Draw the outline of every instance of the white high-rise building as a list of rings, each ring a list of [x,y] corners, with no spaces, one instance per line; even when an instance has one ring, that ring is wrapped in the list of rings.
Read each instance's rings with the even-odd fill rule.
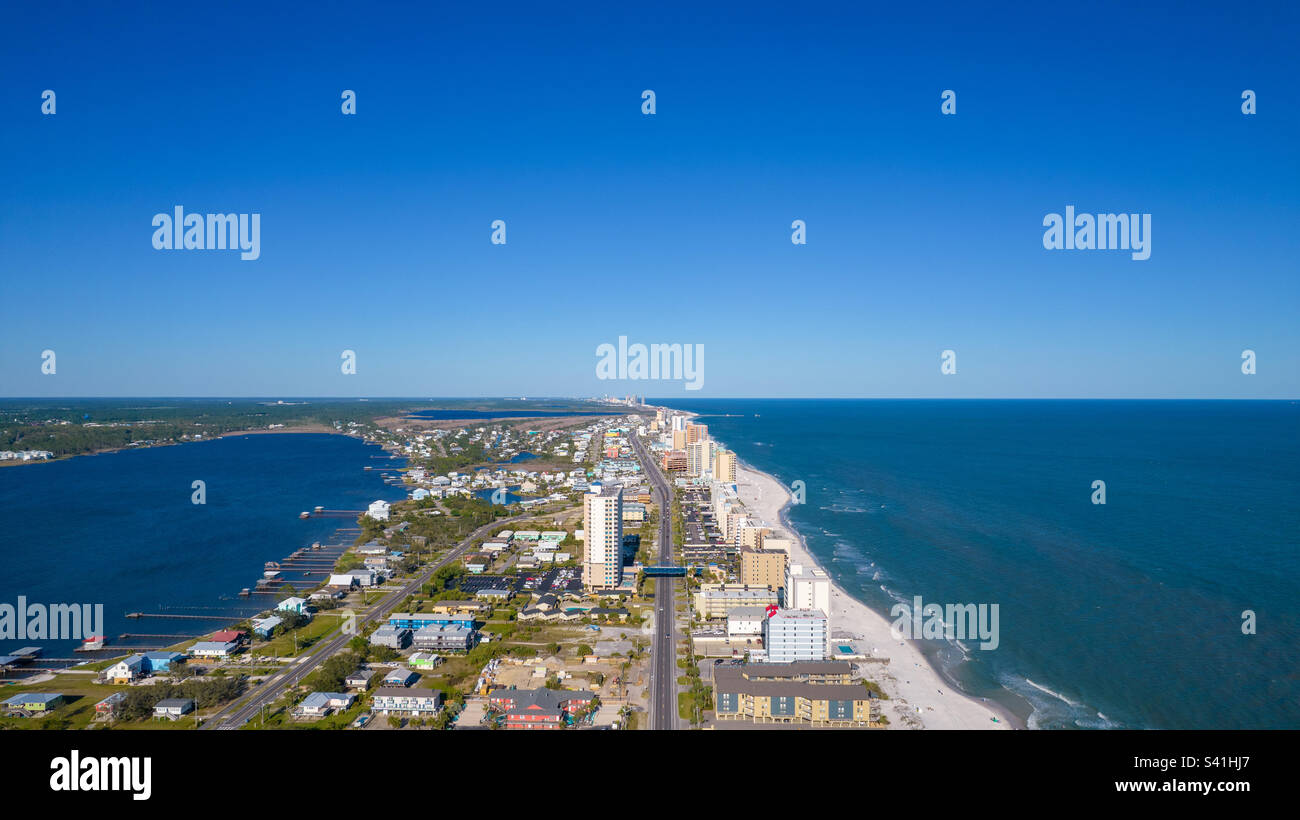
[[[686,445],[687,463],[687,475],[693,477],[707,477],[712,475],[713,449],[713,442],[709,440],[697,441]]]
[[[829,633],[827,616],[819,609],[783,609],[770,616],[764,624],[764,645],[769,663],[787,663],[825,660],[829,650]]]
[[[807,567],[801,564],[791,564],[787,569],[784,594],[784,605],[791,609],[819,609],[829,617],[831,611],[830,598],[830,582],[827,573],[819,568]]]
[[[686,417],[681,415],[674,415],[672,418],[671,427],[671,431],[685,431],[686,427]]]
[[[606,589],[618,587],[622,580],[622,544],[623,540],[622,507],[622,488],[594,484],[589,492],[584,495],[584,531],[585,539],[583,569],[583,580],[586,589]]]

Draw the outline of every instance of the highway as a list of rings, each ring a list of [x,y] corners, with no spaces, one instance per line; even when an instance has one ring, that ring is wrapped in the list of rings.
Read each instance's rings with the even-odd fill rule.
[[[650,697],[650,728],[657,730],[679,729],[680,721],[677,713],[675,595],[675,578],[657,578],[655,582],[655,634],[651,652]],[[665,565],[674,563],[672,534],[672,493],[667,481],[647,452],[639,437],[631,435],[633,446],[652,486],[652,493],[659,512],[659,563]]]
[[[331,656],[344,648],[355,635],[341,632],[322,641],[301,656],[285,671],[279,673],[261,684],[248,696],[223,710],[202,725],[201,729],[238,729],[258,714],[262,707],[274,703],[288,687],[295,685]],[[503,525],[529,516],[519,515],[490,522],[476,529],[445,556],[396,591],[391,593],[370,609],[369,613],[357,620],[355,633],[360,634],[368,623],[387,617],[397,605],[416,592],[439,570],[459,558],[474,540]]]

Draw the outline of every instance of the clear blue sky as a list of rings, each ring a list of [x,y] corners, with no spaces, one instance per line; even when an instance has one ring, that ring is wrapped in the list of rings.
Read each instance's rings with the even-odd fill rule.
[[[1295,4],[1095,3],[1084,6],[861,4],[644,4],[637,14],[610,4],[220,4],[11,4],[0,32],[0,395],[588,395],[598,393],[699,396],[1300,397],[1299,13]],[[261,260],[246,263],[230,252],[153,250],[151,217],[178,204],[190,211],[261,213]],[[688,393],[675,383],[597,381],[595,348],[618,338],[705,345],[704,390]],[[1152,213],[1152,256],[1042,249],[1043,216],[1072,204],[1082,212]],[[941,350],[958,351],[958,375],[939,374]],[[791,220],[808,222],[808,245],[790,244]],[[340,114],[342,89],[358,92],[358,115]],[[1258,352],[1258,375],[1240,374],[1242,349]],[[341,350],[357,351],[358,375],[340,374]],[[508,245],[491,245],[489,224],[507,220]],[[942,90],[957,91],[957,116],[940,115]],[[1242,89],[1258,93],[1258,115],[1240,113]],[[57,91],[57,114],[41,116],[41,91]],[[58,374],[41,375],[40,352],[56,351]],[[640,93],[657,92],[657,114],[642,116]]]

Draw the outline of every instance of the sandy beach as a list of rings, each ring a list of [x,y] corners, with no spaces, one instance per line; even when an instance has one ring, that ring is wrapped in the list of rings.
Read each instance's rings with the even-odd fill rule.
[[[890,621],[850,596],[832,579],[830,625],[832,638],[851,637],[872,660],[857,661],[867,677],[877,682],[890,698],[884,709],[892,728],[957,729],[1010,729],[1010,715],[992,705],[957,692],[930,664],[913,641],[896,639],[891,635]],[[737,491],[746,508],[779,536],[789,538],[792,544],[790,562],[821,567],[808,551],[803,538],[782,520],[782,511],[792,498],[787,488],[770,475],[742,466],[737,467]]]

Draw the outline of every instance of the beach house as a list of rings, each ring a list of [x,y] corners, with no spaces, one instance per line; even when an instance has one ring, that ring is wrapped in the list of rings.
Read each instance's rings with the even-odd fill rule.
[[[254,634],[266,639],[270,638],[276,627],[283,623],[282,619],[276,616],[271,616],[261,619],[252,619],[250,623]]]
[[[137,654],[123,659],[104,670],[103,676],[104,680],[110,683],[120,685],[130,683],[148,674],[144,656]]]
[[[312,692],[300,703],[295,711],[297,715],[305,717],[322,717],[326,716],[335,710],[345,710],[351,707],[356,698],[354,694],[346,693],[322,692]]]
[[[194,711],[195,707],[195,700],[186,698],[169,698],[160,701],[154,706],[153,717],[158,719],[176,720]]]
[[[367,515],[371,518],[377,521],[389,521],[391,504],[383,500],[376,500],[369,505]]]
[[[12,696],[3,702],[3,706],[10,710],[29,713],[42,713],[51,711],[64,704],[65,697],[62,693],[28,692]]]
[[[115,713],[118,706],[125,697],[126,693],[122,691],[117,691],[95,704],[96,715],[110,717]]]
[[[344,677],[344,682],[347,687],[364,690],[368,688],[370,682],[376,673],[367,669],[360,669]]]
[[[227,658],[235,654],[240,649],[240,643],[233,641],[217,641],[202,641],[193,645],[190,651],[192,656],[196,658],[217,659]]]
[[[386,687],[408,687],[417,682],[421,678],[418,674],[408,669],[398,666],[383,677],[383,685]]]
[[[294,612],[303,615],[309,615],[309,603],[306,599],[299,597],[289,597],[278,603],[276,609],[279,611]]]

